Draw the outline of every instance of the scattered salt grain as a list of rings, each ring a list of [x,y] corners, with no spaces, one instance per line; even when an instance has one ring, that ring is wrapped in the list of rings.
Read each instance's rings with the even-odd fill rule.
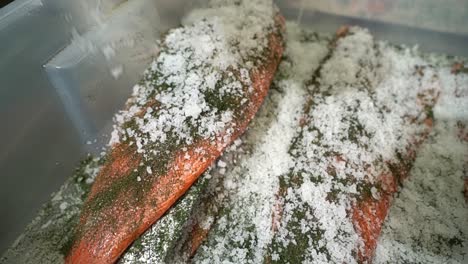
[[[372,186],[371,190],[371,194],[374,199],[379,200],[380,198],[380,194],[375,186]]]
[[[62,202],[59,207],[61,211],[63,211],[67,209],[68,205],[68,203],[66,202]]]
[[[148,174],[152,174],[152,170],[151,167],[147,166],[146,169],[146,170]]]
[[[226,167],[227,164],[223,161],[221,160],[219,160],[217,165],[219,165],[217,166],[223,168]]]
[[[234,142],[234,143],[236,146],[240,146],[242,144],[242,140],[240,139],[236,139]]]
[[[52,225],[52,222],[53,221],[49,220],[41,226],[41,229],[44,229],[50,226],[51,223]]]

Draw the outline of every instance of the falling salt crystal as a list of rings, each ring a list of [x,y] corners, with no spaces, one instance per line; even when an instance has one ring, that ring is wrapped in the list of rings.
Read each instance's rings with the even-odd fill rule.
[[[141,181],[141,177],[139,175],[137,178],[138,183],[139,182]]]
[[[121,65],[118,66],[111,69],[111,73],[114,78],[117,79],[120,77],[123,72],[123,66]]]
[[[148,166],[147,165],[146,170],[148,173],[148,174],[152,174],[152,170],[150,166]]]
[[[102,52],[104,55],[106,59],[106,60],[110,60],[111,58],[115,56],[115,51],[110,45],[106,45],[102,50]]]

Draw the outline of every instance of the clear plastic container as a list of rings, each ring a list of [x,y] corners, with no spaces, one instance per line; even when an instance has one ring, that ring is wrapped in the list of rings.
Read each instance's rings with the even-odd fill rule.
[[[38,0],[16,0],[0,10],[0,117],[3,121],[0,131],[0,166],[1,176],[0,193],[2,217],[0,221],[0,252],[4,251],[32,218],[38,209],[71,173],[78,160],[87,152],[100,153],[107,142],[113,114],[124,105],[132,87],[157,51],[157,40],[162,32],[179,24],[181,17],[194,7],[203,5],[206,1],[172,0],[86,0],[82,1]],[[462,0],[439,1],[435,0],[290,0],[275,1],[286,18],[318,31],[329,32],[335,31],[342,24],[360,25],[369,28],[376,37],[398,44],[419,45],[422,50],[468,57],[468,1]]]

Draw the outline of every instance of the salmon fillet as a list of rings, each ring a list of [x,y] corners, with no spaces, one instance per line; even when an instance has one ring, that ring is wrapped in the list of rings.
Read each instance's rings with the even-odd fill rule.
[[[432,126],[431,109],[438,97],[439,81],[436,71],[418,56],[382,43],[376,42],[367,30],[355,27],[340,29],[335,39],[329,42],[329,53],[322,57],[319,67],[309,73],[309,78],[303,83],[294,75],[280,71],[278,79],[286,94],[304,85],[304,104],[296,106],[302,113],[291,129],[296,132],[290,139],[288,148],[279,151],[276,147],[279,143],[287,145],[286,139],[290,132],[286,130],[279,140],[264,135],[275,143],[262,142],[253,147],[252,156],[246,158],[224,175],[224,186],[231,186],[235,178],[238,191],[225,191],[229,197],[221,205],[205,241],[195,253],[194,262],[206,263],[227,259],[236,263],[252,262],[279,263],[365,263],[372,262],[378,236],[395,192],[408,173],[420,144],[424,141]],[[301,51],[302,45],[312,48],[308,41],[314,40],[315,36],[305,35],[299,37],[299,43],[288,40],[284,63],[295,65],[316,64],[313,60],[307,61],[300,57],[288,56]],[[285,156],[284,164],[272,166],[271,170],[265,169],[263,157],[269,159],[268,150]],[[197,247],[207,232],[195,226],[189,245]],[[255,154],[258,149],[264,151],[259,156]],[[249,163],[250,158],[258,163]],[[286,124],[290,121],[279,119]]]
[[[214,6],[209,10],[196,12],[187,19],[192,24],[170,31],[163,41],[161,53],[146,72],[141,82],[134,88],[134,92],[127,104],[127,109],[115,117],[117,122],[113,135],[113,145],[105,163],[95,181],[83,207],[74,241],[65,263],[114,263],[129,245],[168,210],[212,163],[232,141],[242,134],[260,106],[269,88],[283,51],[282,31],[284,22],[281,16],[274,11],[270,1],[255,1],[251,3],[240,3],[233,1],[232,6]],[[237,21],[240,15],[244,16],[243,21]],[[251,7],[261,8],[261,13]]]

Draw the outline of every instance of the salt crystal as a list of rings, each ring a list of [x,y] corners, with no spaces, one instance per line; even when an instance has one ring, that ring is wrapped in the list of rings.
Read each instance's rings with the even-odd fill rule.
[[[221,160],[219,160],[217,165],[219,165],[217,166],[223,168],[226,167],[227,164],[223,161]]]
[[[66,202],[62,202],[59,207],[61,211],[63,211],[67,209],[68,207],[68,203]]]
[[[111,69],[111,73],[115,80],[116,79],[117,79],[122,75],[123,71],[123,66],[121,65],[117,65],[119,66],[114,67]]]
[[[107,61],[108,59],[108,62],[111,58],[115,56],[115,50],[111,47],[113,46],[107,45],[102,48],[102,52],[104,55]]]
[[[371,189],[371,194],[373,198],[377,200],[380,199],[380,194],[377,189],[376,187],[375,189],[374,185]]]

